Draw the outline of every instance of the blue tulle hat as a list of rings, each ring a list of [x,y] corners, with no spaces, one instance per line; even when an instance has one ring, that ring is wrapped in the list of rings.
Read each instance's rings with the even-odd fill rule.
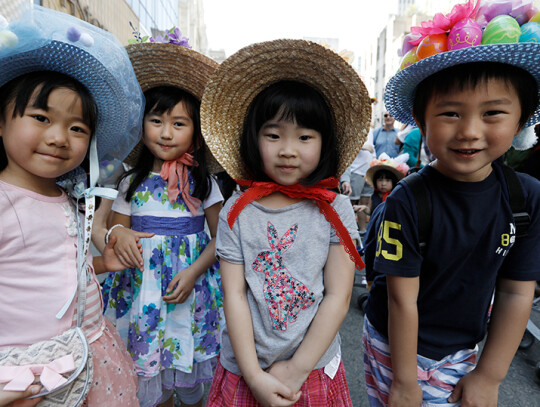
[[[442,70],[457,65],[475,62],[496,62],[512,65],[523,69],[531,74],[537,82],[539,100],[540,98],[540,42],[540,27],[533,26],[539,23],[534,16],[535,10],[532,2],[523,0],[497,0],[477,1],[475,6],[473,0],[469,0],[466,4],[455,5],[451,12],[445,15],[438,13],[432,20],[425,22],[419,27],[411,27],[411,34],[406,35],[402,50],[398,53],[404,57],[400,71],[390,79],[386,86],[384,100],[386,108],[395,119],[405,124],[415,124],[412,114],[413,104],[417,85],[426,78]],[[465,44],[465,42],[472,42],[472,33],[461,29],[461,46],[450,50],[442,49],[435,54],[419,60],[410,54],[415,52],[414,46],[421,47],[423,42],[431,42],[425,37],[436,35],[447,35],[449,48],[450,48],[453,28],[463,24],[465,19],[469,20],[467,26],[476,25],[480,33],[477,45]],[[489,23],[501,18],[509,20],[508,27],[517,31],[512,40],[496,40],[501,43],[482,44]],[[536,110],[525,126],[532,126],[540,121],[540,105]],[[520,133],[514,140],[521,149],[525,147]],[[526,30],[531,28],[531,23],[538,34],[529,38]],[[505,38],[505,26],[502,26],[497,34]],[[527,142],[528,147],[532,146],[530,136]],[[409,60],[405,61],[409,52]],[[507,39],[512,35],[506,35]]]
[[[17,77],[30,72],[51,70],[62,73],[74,78],[86,87],[97,105],[98,117],[90,153],[92,171],[97,174],[96,160],[102,161],[121,162],[139,141],[144,107],[144,98],[126,51],[118,40],[111,34],[99,28],[67,14],[30,4],[25,4],[21,19],[0,28],[0,86]],[[98,181],[95,174],[93,182]],[[97,157],[94,156],[97,146]]]

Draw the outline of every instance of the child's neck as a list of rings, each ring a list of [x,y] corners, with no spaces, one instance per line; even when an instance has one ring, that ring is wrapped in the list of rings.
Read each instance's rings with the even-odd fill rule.
[[[4,171],[0,172],[0,180],[15,186],[49,197],[58,197],[63,193],[56,183],[56,179],[41,178],[35,177],[20,177],[10,171],[7,167]]]
[[[271,194],[261,198],[256,201],[261,205],[267,208],[272,209],[280,209],[302,201],[305,198],[292,198],[280,192],[275,192]]]

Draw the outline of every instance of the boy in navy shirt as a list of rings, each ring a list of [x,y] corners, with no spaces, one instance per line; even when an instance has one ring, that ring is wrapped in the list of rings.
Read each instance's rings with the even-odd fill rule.
[[[387,199],[378,233],[373,268],[377,275],[370,292],[364,328],[364,360],[369,399],[372,406],[429,406],[496,407],[499,385],[505,376],[522,337],[530,312],[536,280],[540,280],[540,182],[524,174],[517,175],[525,196],[526,209],[531,219],[527,236],[516,238],[516,227],[509,201],[509,192],[498,159],[506,152],[522,129],[539,121],[540,44],[515,43],[476,46],[434,55],[405,68],[392,78],[386,88],[385,103],[392,115],[401,122],[418,125],[437,161],[418,172],[428,192],[431,209],[431,226],[425,252],[420,252],[415,200],[406,184],[398,186]],[[477,345],[486,335],[490,302],[494,291],[495,296],[487,339],[480,358]]]

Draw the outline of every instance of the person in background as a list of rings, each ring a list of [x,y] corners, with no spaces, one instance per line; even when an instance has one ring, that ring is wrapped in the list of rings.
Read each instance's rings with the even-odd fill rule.
[[[391,158],[395,157],[399,154],[400,146],[395,144],[395,141],[398,131],[394,126],[395,119],[386,110],[383,116],[383,125],[373,131],[373,143],[376,156],[379,157],[382,153],[386,153]]]

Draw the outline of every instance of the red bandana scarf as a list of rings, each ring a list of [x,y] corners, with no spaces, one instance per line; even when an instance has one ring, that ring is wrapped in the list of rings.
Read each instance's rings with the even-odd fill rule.
[[[173,205],[181,191],[184,202],[193,216],[197,215],[201,202],[198,198],[192,197],[189,193],[189,188],[188,167],[198,165],[191,154],[192,150],[190,150],[175,160],[165,161],[162,165],[160,175],[164,180],[168,181],[168,194],[169,202]],[[178,186],[180,180],[180,191]]]
[[[272,182],[255,182],[244,180],[234,180],[240,185],[248,187],[232,206],[227,216],[227,220],[231,230],[241,211],[250,203],[278,191],[292,198],[304,198],[313,200],[326,219],[336,231],[338,238],[358,270],[362,270],[365,266],[347,230],[343,224],[337,213],[331,204],[337,195],[328,189],[338,187],[338,180],[335,178],[327,178],[312,186],[305,186],[298,184],[287,186],[282,185]]]

